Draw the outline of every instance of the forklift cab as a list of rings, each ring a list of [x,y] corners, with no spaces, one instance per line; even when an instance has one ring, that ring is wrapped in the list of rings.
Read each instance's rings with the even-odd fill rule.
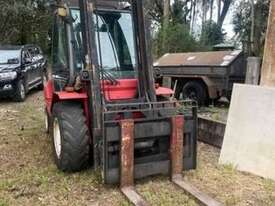
[[[101,83],[101,88],[105,101],[109,102],[114,101],[120,101],[134,99],[146,98],[146,94],[142,92],[139,84],[140,80],[144,74],[139,71],[142,65],[140,61],[140,55],[138,51],[139,41],[136,37],[136,32],[134,24],[133,14],[129,3],[125,2],[121,2],[116,4],[107,3],[98,5],[98,8],[94,11],[93,18],[94,44],[96,48],[96,56],[98,67],[99,76]],[[67,85],[74,85],[76,77],[80,75],[81,71],[85,70],[84,50],[86,45],[83,45],[83,38],[81,22],[81,13],[78,5],[78,1],[68,1],[67,8],[68,15],[66,18],[57,15],[55,20],[53,36],[53,67],[53,76],[55,79],[55,85],[56,89],[61,91]],[[154,94],[156,91],[159,96],[163,95],[167,97],[172,95],[173,91],[167,88],[150,88]]]

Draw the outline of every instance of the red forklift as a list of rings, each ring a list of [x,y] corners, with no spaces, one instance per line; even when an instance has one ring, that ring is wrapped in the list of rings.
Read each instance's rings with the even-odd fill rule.
[[[140,178],[159,174],[170,175],[172,181],[196,197],[200,202],[205,203],[211,198],[207,196],[199,197],[201,193],[182,180],[182,171],[196,169],[197,137],[197,108],[195,102],[185,101],[179,102],[170,99],[174,92],[167,88],[158,87],[153,78],[152,59],[150,53],[149,33],[145,26],[147,21],[144,17],[142,0],[119,1],[111,0],[58,0],[51,3],[54,10],[54,20],[52,46],[52,66],[44,91],[46,106],[46,127],[52,138],[55,162],[58,168],[65,172],[78,172],[91,166],[95,169],[101,169],[104,183],[109,184],[120,184],[121,190],[134,205],[149,205],[134,189],[134,180]]]

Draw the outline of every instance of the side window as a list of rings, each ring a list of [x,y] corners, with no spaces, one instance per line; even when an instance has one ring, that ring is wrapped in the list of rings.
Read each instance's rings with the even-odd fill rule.
[[[37,55],[41,55],[42,53],[40,49],[41,48],[36,47],[35,50],[35,54]]]
[[[40,55],[40,51],[38,47],[34,47],[33,50],[33,56],[37,56]]]
[[[119,67],[119,65],[117,53],[114,47],[115,45],[111,37],[110,33],[108,29],[108,26],[102,17],[98,15],[97,17],[95,14],[94,18],[96,27],[96,33],[97,51],[99,63],[105,70],[111,70],[115,68]],[[74,20],[73,25],[74,36],[75,44],[75,51],[76,65],[79,70],[83,67],[82,58],[81,60],[83,46],[82,35],[80,21],[80,14],[79,10],[72,9],[71,14]]]
[[[34,54],[33,58],[35,58],[35,60],[41,60],[43,58],[42,53],[40,48],[36,47],[34,47]]]
[[[33,62],[37,61],[37,57],[36,59],[37,56],[35,51],[35,47],[30,47],[29,49],[28,47],[28,52],[30,57],[32,61]]]
[[[108,70],[113,70],[120,66],[119,65],[117,54],[114,47],[114,43],[111,38],[108,28],[108,25],[106,24],[101,16],[95,16],[94,19],[98,22],[95,22],[97,26],[97,30],[96,28],[97,33],[96,38],[97,46],[97,50],[99,62],[103,69]]]
[[[32,59],[31,55],[28,50],[24,50],[22,53],[22,60],[23,64],[29,64],[30,62],[28,61],[31,61],[31,57]]]
[[[73,26],[74,36],[74,41],[75,51],[74,51],[76,63],[76,67],[78,70],[79,72],[83,67],[83,61],[82,57],[83,53],[83,46],[81,26],[80,17],[80,11],[76,9],[72,9],[71,12],[71,14],[74,20],[72,26]]]
[[[52,58],[53,62],[53,69],[54,71],[63,70],[67,68],[68,68],[67,48],[66,41],[65,23],[60,19],[58,18],[56,18],[55,25],[54,24],[53,43],[53,54]]]

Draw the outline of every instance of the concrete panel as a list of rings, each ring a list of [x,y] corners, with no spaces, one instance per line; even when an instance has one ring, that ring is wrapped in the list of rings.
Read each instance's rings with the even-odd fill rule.
[[[259,85],[260,74],[261,62],[261,58],[257,57],[248,57],[247,60],[246,80],[245,81],[246,84],[257,85]]]
[[[222,149],[219,164],[231,164],[240,170],[252,173],[257,175],[275,180],[275,103],[275,88],[270,88],[248,85],[242,85],[236,84],[234,87],[227,125]]]

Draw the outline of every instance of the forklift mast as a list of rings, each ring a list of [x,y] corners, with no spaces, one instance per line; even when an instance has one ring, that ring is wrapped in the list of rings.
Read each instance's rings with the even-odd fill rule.
[[[90,113],[92,114],[93,142],[97,142],[96,146],[99,145],[100,139],[103,135],[104,127],[104,117],[102,116],[102,112],[107,110],[104,97],[102,97],[101,92],[104,88],[100,82],[100,76],[105,76],[101,73],[102,69],[102,59],[97,58],[102,58],[99,49],[94,49],[98,47],[96,40],[98,38],[95,30],[98,26],[98,15],[99,11],[108,8],[109,11],[116,11],[126,10],[131,14],[132,22],[129,18],[129,24],[133,23],[133,31],[137,65],[135,69],[137,73],[137,86],[139,90],[139,98],[137,99],[128,100],[127,104],[131,103],[131,101],[137,103],[145,103],[156,102],[156,96],[152,68],[151,69],[152,63],[147,52],[148,44],[146,37],[144,16],[143,15],[143,4],[141,0],[122,1],[86,0],[79,0],[79,4],[81,20],[81,24],[83,44],[83,50],[85,58],[84,65],[84,69],[82,72],[82,79],[86,80],[89,76],[89,84],[87,91],[90,101]],[[99,155],[96,148],[94,151],[94,163],[95,167],[98,167],[100,163]]]

